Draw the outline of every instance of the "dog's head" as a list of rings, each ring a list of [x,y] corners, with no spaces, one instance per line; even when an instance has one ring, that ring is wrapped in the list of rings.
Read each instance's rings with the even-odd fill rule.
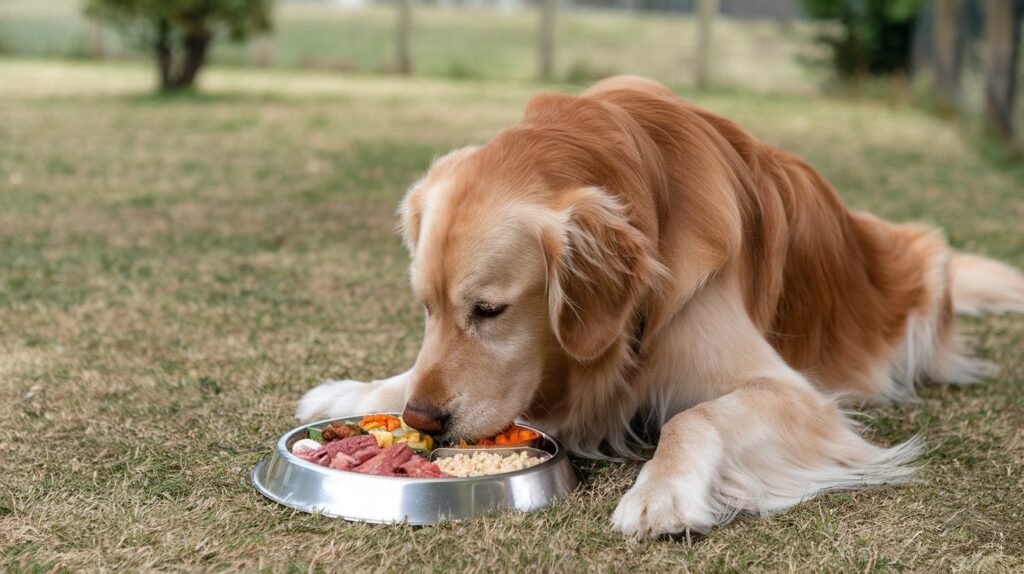
[[[640,152],[612,108],[584,98],[546,96],[533,101],[523,122],[481,147],[464,148],[436,161],[426,176],[411,188],[400,208],[403,234],[412,256],[410,274],[413,291],[426,311],[425,337],[408,390],[405,418],[411,425],[449,437],[479,438],[497,433],[537,402],[541,394],[550,406],[564,393],[566,366],[593,362],[627,344],[643,296],[664,270],[654,255],[655,220],[649,196],[633,197],[643,187],[651,188],[640,165]],[[575,125],[564,126],[564,118],[571,118]]]

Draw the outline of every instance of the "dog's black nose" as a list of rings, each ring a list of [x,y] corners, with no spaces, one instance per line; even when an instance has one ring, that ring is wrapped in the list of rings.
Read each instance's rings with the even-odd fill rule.
[[[408,402],[402,416],[406,424],[418,430],[429,433],[439,433],[444,430],[450,417],[448,414],[435,407],[416,405]]]

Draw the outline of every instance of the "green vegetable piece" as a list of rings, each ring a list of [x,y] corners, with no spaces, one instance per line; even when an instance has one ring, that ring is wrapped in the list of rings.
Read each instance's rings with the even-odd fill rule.
[[[427,447],[425,442],[421,441],[412,441],[405,443],[414,451],[424,453],[429,453],[429,449]]]
[[[323,442],[322,434],[322,430],[317,428],[312,428],[307,429],[307,435],[309,439],[316,441],[322,444]]]

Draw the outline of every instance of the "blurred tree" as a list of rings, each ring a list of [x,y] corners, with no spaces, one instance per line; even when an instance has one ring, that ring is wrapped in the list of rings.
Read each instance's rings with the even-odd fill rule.
[[[985,109],[986,123],[991,131],[1012,145],[1014,141],[1013,116],[1021,35],[1020,29],[1024,2],[1020,0],[987,0],[986,5],[986,31],[987,55],[985,69]]]
[[[933,29],[935,56],[934,62],[938,104],[943,111],[951,112],[956,110],[959,100],[959,88],[963,49],[961,38],[960,22],[964,7],[963,0],[935,0],[935,17]]]
[[[209,45],[218,34],[226,34],[231,40],[240,41],[257,32],[269,31],[273,0],[86,0],[86,14],[119,27],[138,38],[143,45],[151,46],[159,72],[160,87],[164,90],[188,89],[192,87],[198,73],[206,61]]]
[[[806,14],[812,18],[835,21],[841,29],[838,33],[831,31],[824,32],[818,37],[818,41],[828,46],[831,52],[831,65],[839,76],[847,78],[868,75],[904,73],[909,70],[914,19],[920,0],[801,0]]]

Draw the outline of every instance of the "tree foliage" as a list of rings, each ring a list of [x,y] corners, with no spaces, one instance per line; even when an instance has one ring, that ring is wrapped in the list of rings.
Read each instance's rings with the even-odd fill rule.
[[[803,0],[803,6],[807,15],[813,18],[833,21],[838,24],[839,30],[823,32],[817,40],[829,47],[831,65],[839,76],[847,78],[868,75],[877,75],[907,72],[909,67],[914,21],[921,0]]]
[[[166,89],[190,88],[205,60],[210,43],[219,36],[225,36],[230,40],[241,41],[253,34],[270,30],[273,0],[86,0],[86,13],[90,16],[119,27],[153,50],[160,75],[161,88]]]

